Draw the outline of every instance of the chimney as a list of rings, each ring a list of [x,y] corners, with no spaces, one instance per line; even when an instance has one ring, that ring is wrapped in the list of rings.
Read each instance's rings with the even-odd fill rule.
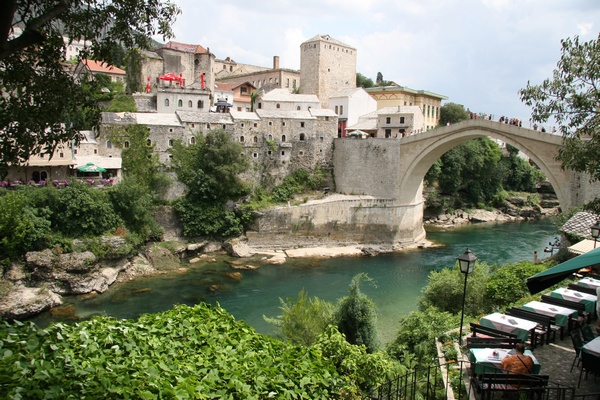
[[[279,69],[279,56],[274,56],[273,59],[273,69],[275,70]]]

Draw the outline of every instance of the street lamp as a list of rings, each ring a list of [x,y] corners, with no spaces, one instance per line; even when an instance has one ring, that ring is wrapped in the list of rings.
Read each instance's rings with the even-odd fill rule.
[[[467,248],[465,252],[457,258],[461,272],[465,274],[465,279],[464,283],[462,307],[460,327],[459,336],[459,344],[462,345],[462,333],[464,317],[465,302],[466,298],[467,280],[469,274],[473,271],[477,257]]]
[[[596,248],[596,244],[597,240],[600,236],[600,220],[598,220],[595,224],[590,227],[591,233],[591,235],[594,239],[594,249]]]

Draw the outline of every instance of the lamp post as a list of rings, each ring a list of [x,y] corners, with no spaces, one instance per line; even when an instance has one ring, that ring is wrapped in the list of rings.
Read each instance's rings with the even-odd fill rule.
[[[597,240],[600,236],[600,220],[598,220],[595,224],[590,227],[591,233],[591,235],[594,239],[594,250],[596,247]]]
[[[465,302],[466,298],[467,280],[469,274],[473,271],[475,263],[477,257],[467,248],[465,252],[457,258],[461,272],[464,273],[465,277],[463,293],[462,309],[461,316],[459,335],[459,345],[462,345],[462,335],[464,316]]]

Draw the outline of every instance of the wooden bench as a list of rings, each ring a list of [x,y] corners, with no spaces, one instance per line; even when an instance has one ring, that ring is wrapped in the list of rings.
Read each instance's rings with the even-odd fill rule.
[[[512,393],[516,394],[525,393],[527,399],[537,398],[542,399],[549,380],[549,376],[533,374],[527,375],[502,372],[500,373],[486,373],[477,375],[472,379],[478,393],[481,393],[481,399],[491,399],[494,392],[502,392],[506,394]]]
[[[564,337],[563,327],[556,325],[555,318],[550,316],[540,314],[527,310],[515,307],[511,307],[507,312],[507,314],[534,322],[538,324],[535,331],[536,343],[539,338],[539,344],[543,346],[544,338],[547,344],[556,341],[556,332],[559,332],[561,341]]]
[[[498,330],[494,328],[487,327],[476,323],[470,322],[470,329],[472,333],[472,337],[495,338],[503,338],[516,339],[518,335]]]
[[[590,320],[590,313],[585,310],[585,304],[576,302],[547,295],[542,295],[541,300],[543,302],[560,306],[576,310],[578,313],[580,318],[577,320],[570,320],[569,327],[569,332],[574,329],[578,329],[583,323],[588,323]]]
[[[467,348],[491,348],[514,349],[517,343],[522,343],[522,340],[518,338],[498,338],[476,337],[467,337]]]
[[[597,294],[595,288],[592,288],[575,283],[571,283],[567,285],[569,289],[578,291],[583,293],[590,294],[595,296]]]

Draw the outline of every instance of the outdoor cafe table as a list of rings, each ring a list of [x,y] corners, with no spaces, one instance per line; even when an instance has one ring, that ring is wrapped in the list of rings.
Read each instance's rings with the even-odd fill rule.
[[[474,348],[469,350],[469,359],[474,365],[473,371],[475,374],[490,373],[494,372],[494,368],[501,370],[502,368],[502,360],[509,354],[515,354],[514,350],[507,349],[485,348]],[[532,359],[534,363],[532,374],[539,374],[541,369],[541,365],[530,350],[526,350],[524,354],[529,355]],[[494,351],[497,351],[497,356],[494,356]]]
[[[530,339],[530,335],[537,325],[537,323],[523,319],[499,313],[494,313],[481,318],[479,322],[481,325],[496,329],[504,332],[516,334],[518,338],[525,342]]]
[[[595,289],[600,286],[600,280],[588,277],[584,277],[586,278],[583,278],[577,282],[579,285]]]
[[[538,301],[532,301],[522,306],[523,309],[534,312],[538,314],[554,317],[557,325],[567,328],[569,328],[569,318],[578,319],[578,311],[576,310],[564,307]]]
[[[560,288],[551,292],[550,296],[584,304],[585,306],[585,310],[590,313],[594,313],[595,311],[597,296],[565,288]]]
[[[588,353],[600,358],[600,336],[583,345],[582,350]]]

